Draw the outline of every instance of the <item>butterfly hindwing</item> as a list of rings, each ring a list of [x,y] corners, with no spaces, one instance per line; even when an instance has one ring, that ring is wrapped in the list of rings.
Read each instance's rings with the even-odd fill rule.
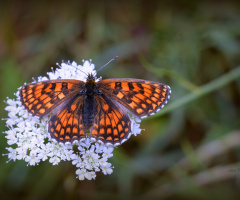
[[[41,117],[42,117],[48,114],[57,106],[68,99],[69,98],[80,92],[81,87],[83,86],[84,82],[76,80],[48,80],[50,81],[45,81],[24,85],[20,90],[20,97],[23,104],[27,110],[35,116],[35,115]]]
[[[86,132],[85,128],[83,124],[83,112],[84,100],[84,96],[82,96],[76,95],[65,102],[56,110],[50,118],[49,122],[48,123],[48,132],[50,133],[51,137],[55,139],[60,142],[71,142],[75,140],[81,140],[82,138],[86,138]]]
[[[133,114],[139,117],[145,117],[153,114],[158,111],[166,105],[170,97],[171,91],[170,87],[161,83],[136,79],[106,79],[98,82],[99,84],[99,90],[112,98],[120,103],[125,107]]]
[[[129,138],[131,130],[131,121],[129,117],[125,111],[121,109],[117,102],[113,102],[113,100],[112,100],[104,94],[100,95],[99,95],[95,97],[96,104],[95,102],[96,108],[96,112],[93,125],[90,131],[91,135],[91,137],[98,141],[100,141],[114,145],[120,144],[127,140]]]

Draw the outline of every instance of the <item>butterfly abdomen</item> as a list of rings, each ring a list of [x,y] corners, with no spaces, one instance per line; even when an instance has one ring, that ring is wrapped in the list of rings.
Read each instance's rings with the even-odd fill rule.
[[[94,80],[90,79],[89,81],[88,79],[85,85],[85,94],[84,103],[83,120],[84,124],[87,130],[89,130],[93,124],[95,113],[95,101],[96,85]]]
[[[83,120],[85,126],[88,131],[90,128],[93,124],[94,117],[95,111],[95,98],[92,94],[92,96],[86,96],[84,102]]]

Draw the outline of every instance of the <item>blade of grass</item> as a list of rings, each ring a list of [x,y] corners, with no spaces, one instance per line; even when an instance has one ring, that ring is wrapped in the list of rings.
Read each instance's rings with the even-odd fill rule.
[[[152,65],[146,61],[146,59],[141,55],[140,54],[139,59],[140,61],[145,68],[149,71],[158,75],[159,76],[165,76],[173,79],[177,81],[181,85],[185,88],[191,91],[194,91],[199,88],[195,85],[177,73],[171,70],[161,69],[163,68],[157,68]]]
[[[189,192],[193,189],[198,190],[204,188],[201,186],[204,186],[222,181],[231,179],[232,178],[236,177],[236,173],[233,173],[228,170],[234,169],[238,169],[239,163],[235,163],[233,164],[218,166],[211,168],[205,171],[200,172],[189,177],[183,177],[174,181],[159,186],[148,191],[144,194],[142,195],[140,199],[152,199],[153,197],[156,199],[163,199],[168,198],[175,194],[180,194],[184,192]]]
[[[240,66],[239,66],[237,67],[236,67],[229,72],[214,80],[200,87],[192,93],[188,94],[176,101],[170,104],[160,112],[156,113],[156,114],[145,119],[146,120],[156,118],[170,112],[187,104],[197,99],[214,91],[228,84],[236,79],[240,77]]]

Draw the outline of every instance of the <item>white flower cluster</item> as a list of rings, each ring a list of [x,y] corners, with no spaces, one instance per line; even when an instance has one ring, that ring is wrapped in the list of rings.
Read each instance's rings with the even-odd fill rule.
[[[108,159],[113,156],[112,151],[113,151],[113,147],[106,146],[92,141],[88,138],[80,143],[75,141],[74,144],[66,143],[66,144],[55,142],[57,141],[51,139],[50,135],[47,130],[48,117],[41,118],[32,116],[24,107],[20,101],[19,92],[15,93],[16,99],[7,99],[6,103],[9,105],[5,109],[8,113],[8,117],[6,120],[6,124],[9,129],[5,132],[7,140],[7,143],[12,147],[7,147],[8,153],[6,154],[10,160],[16,161],[17,160],[24,160],[31,166],[37,165],[41,161],[49,160],[53,165],[57,165],[61,161],[70,161],[77,167],[76,174],[78,179],[80,180],[89,179],[87,180],[95,179],[97,171],[102,171],[105,175],[113,173],[113,168],[112,164],[108,162]],[[58,69],[49,73],[48,72],[48,77],[39,77],[37,81],[60,79],[75,79],[85,81],[89,72],[96,76],[95,66],[90,61],[84,61],[83,65],[79,65],[75,62],[62,62]],[[135,119],[132,119],[132,134],[136,135],[141,133],[140,126]],[[73,149],[74,145],[77,145],[77,150]]]

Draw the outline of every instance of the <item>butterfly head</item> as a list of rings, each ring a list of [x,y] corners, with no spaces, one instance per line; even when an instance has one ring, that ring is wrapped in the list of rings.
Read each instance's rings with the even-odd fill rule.
[[[95,82],[96,78],[96,76],[91,73],[89,73],[87,79],[88,82]]]
[[[89,74],[88,75],[87,80],[85,84],[85,93],[88,97],[89,95],[92,96],[96,93],[97,89],[96,82],[95,83],[96,77],[96,76],[91,73]]]

